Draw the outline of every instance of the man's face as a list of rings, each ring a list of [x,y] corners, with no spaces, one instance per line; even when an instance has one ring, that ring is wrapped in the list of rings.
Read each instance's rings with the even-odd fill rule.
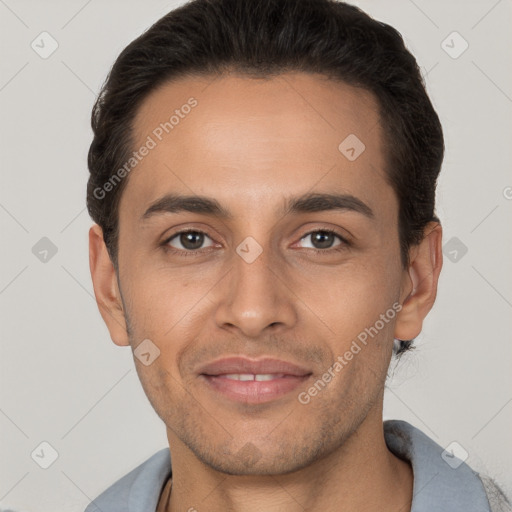
[[[400,263],[397,198],[385,178],[383,139],[376,102],[371,93],[313,75],[287,74],[267,81],[234,76],[215,79],[184,79],[161,87],[145,100],[134,122],[135,150],[146,143],[149,134],[156,144],[131,173],[119,205],[119,284],[133,348],[147,338],[161,351],[159,357],[147,367],[136,359],[137,371],[149,400],[167,426],[170,444],[182,444],[210,467],[233,474],[273,474],[294,471],[330,453],[368,422],[381,422],[383,388],[390,358],[396,319],[386,312],[404,298],[406,275]],[[215,201],[230,215],[223,217],[203,211],[167,211],[164,203],[147,211],[166,195],[203,196]],[[344,195],[345,208],[329,209],[310,203],[308,208],[285,209],[294,199],[313,194]],[[241,359],[218,365],[221,360],[234,357],[258,361],[271,358],[297,366],[247,366]],[[348,352],[363,331],[368,339],[340,368],[332,365]],[[168,133],[157,128],[179,109],[179,120]],[[330,370],[331,379],[308,392]],[[192,109],[181,108],[192,97],[198,102]],[[265,373],[253,381],[247,374]],[[180,236],[183,229],[195,232]]]

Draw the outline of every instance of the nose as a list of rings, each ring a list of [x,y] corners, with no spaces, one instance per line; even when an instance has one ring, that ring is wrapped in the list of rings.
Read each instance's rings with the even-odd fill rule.
[[[234,253],[232,270],[226,275],[222,285],[217,290],[215,320],[219,327],[224,328],[236,329],[247,338],[256,338],[264,334],[266,329],[272,329],[274,333],[278,326],[282,329],[291,328],[297,320],[297,312],[294,305],[294,296],[291,283],[287,281],[286,274],[279,267],[279,263],[271,257],[269,249],[264,249],[251,263],[251,258],[245,258],[243,253]]]

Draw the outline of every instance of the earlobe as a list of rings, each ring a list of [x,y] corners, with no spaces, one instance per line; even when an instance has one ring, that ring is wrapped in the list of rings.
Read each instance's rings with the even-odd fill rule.
[[[125,316],[120,292],[118,286],[116,273],[106,246],[104,241],[102,229],[99,225],[95,224],[89,229],[89,261],[91,274],[96,301],[101,315],[107,326],[112,340],[116,345],[123,346],[129,345],[129,338],[127,333]]]
[[[394,337],[401,340],[411,340],[418,336],[421,332],[423,321],[433,306],[436,297],[438,280],[442,266],[442,226],[437,222],[431,222],[426,226],[423,240],[416,246],[411,248],[409,268],[404,273],[404,278],[402,289],[404,294],[402,308],[397,318]]]

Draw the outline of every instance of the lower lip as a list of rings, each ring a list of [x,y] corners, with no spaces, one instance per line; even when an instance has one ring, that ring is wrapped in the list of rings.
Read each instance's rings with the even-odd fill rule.
[[[291,392],[296,389],[308,379],[310,375],[302,376],[290,376],[280,377],[266,381],[243,381],[227,378],[223,376],[202,375],[203,379],[206,381],[210,388],[230,399],[235,401],[252,404],[266,403],[279,398]]]

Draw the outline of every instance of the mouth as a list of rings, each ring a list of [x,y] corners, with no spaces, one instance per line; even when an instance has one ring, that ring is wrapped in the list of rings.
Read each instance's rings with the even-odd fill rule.
[[[268,358],[255,360],[239,357],[232,357],[215,361],[201,368],[199,375],[210,391],[217,396],[222,396],[229,400],[251,404],[259,404],[276,400],[290,393],[306,381],[313,374],[310,370],[286,361]]]

